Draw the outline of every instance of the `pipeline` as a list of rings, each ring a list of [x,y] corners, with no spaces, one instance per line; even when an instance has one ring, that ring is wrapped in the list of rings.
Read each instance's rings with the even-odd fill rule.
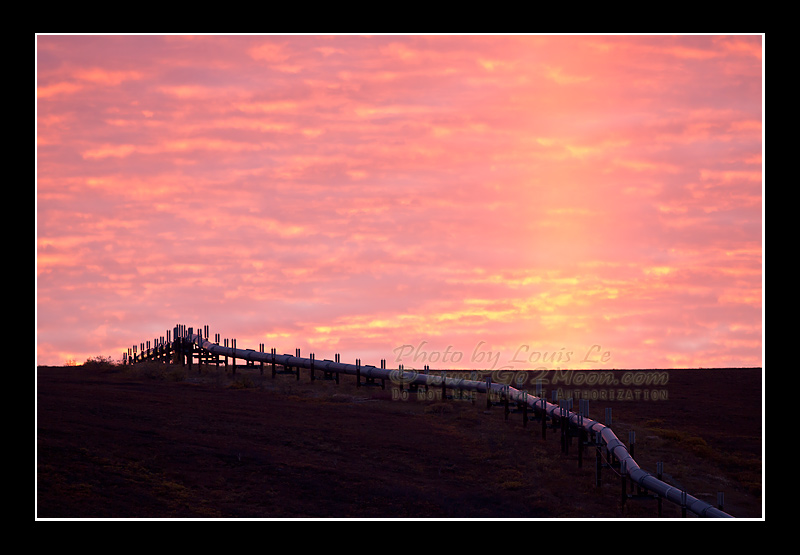
[[[608,451],[620,462],[620,466],[633,482],[673,503],[683,506],[700,517],[733,518],[731,515],[659,479],[639,466],[610,427],[591,419],[548,402],[544,399],[516,389],[508,385],[475,380],[448,378],[444,375],[426,374],[398,369],[386,369],[368,365],[352,364],[298,357],[285,354],[281,355],[223,346],[209,341],[190,329],[184,338],[210,353],[255,362],[274,363],[283,367],[302,368],[352,375],[360,375],[366,378],[387,379],[409,385],[423,385],[486,393],[505,394],[511,403],[525,403],[535,412],[543,412],[553,420],[568,419],[569,425],[584,429],[586,433],[602,439]],[[174,337],[179,337],[177,328]]]

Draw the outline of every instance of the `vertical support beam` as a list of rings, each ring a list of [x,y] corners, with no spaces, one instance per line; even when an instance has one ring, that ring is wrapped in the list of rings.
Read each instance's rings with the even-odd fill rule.
[[[663,462],[657,462],[656,466],[657,472],[657,479],[661,481],[663,477]],[[662,517],[662,496],[658,495],[657,503],[658,509],[658,518]]]
[[[612,410],[609,406],[605,410],[605,425],[611,428],[612,422]],[[610,466],[616,463],[616,459],[615,455],[607,450],[608,457]]]
[[[581,399],[580,402],[578,437],[579,461],[579,467],[582,467],[583,452],[585,451],[587,442],[587,433],[584,427],[584,418],[589,418],[589,401],[585,399]]]
[[[236,357],[234,352],[232,352],[232,362],[231,366],[232,370],[232,375],[236,375]],[[232,346],[231,344],[232,349],[236,349],[236,340],[234,337],[232,340]]]
[[[601,487],[602,461],[601,444],[602,440],[600,432],[595,432],[596,456],[596,487]]]
[[[542,440],[546,440],[547,418],[546,402],[543,396],[540,398],[542,407],[541,416],[541,432]]]
[[[491,409],[492,405],[491,396],[491,382],[492,384],[491,376],[487,376],[486,379],[486,408],[487,410]]]
[[[356,359],[356,367],[357,387],[361,388],[361,380],[360,363],[360,359]]]
[[[260,376],[261,374],[263,377],[264,365],[263,357],[260,361]],[[259,346],[259,351],[260,353],[264,353],[264,343],[260,343]]]
[[[276,375],[276,350],[275,348],[271,348],[271,370],[272,378],[274,379]]]
[[[310,353],[310,380],[313,382],[315,380],[314,371],[314,363],[315,357],[314,353]]]
[[[627,487],[626,483],[627,465],[625,460],[620,461],[620,469],[621,491],[621,503],[623,510],[626,503],[627,497]]]
[[[630,429],[629,434],[629,452],[632,458],[635,458],[634,450],[635,448],[635,431]],[[634,480],[630,480],[630,487],[632,493],[634,489]]]
[[[523,392],[523,401],[522,405],[523,413],[523,427],[527,427],[528,420],[527,407],[528,409],[527,396],[527,392]]]
[[[296,381],[299,381],[300,377],[300,369],[299,364],[296,368]],[[296,348],[296,357],[299,358],[300,358],[300,349],[298,348]]]
[[[477,389],[470,391],[470,398],[472,405],[473,403],[474,406],[477,395]],[[473,381],[477,381],[477,371],[472,370],[470,374],[470,380]]]
[[[339,380],[340,374],[341,373],[337,371],[336,373],[335,371],[335,382],[337,385],[341,382]],[[336,363],[340,363],[340,354],[336,352],[335,357],[335,361]]]
[[[193,343],[190,338],[187,337],[187,346],[188,366],[188,370],[190,373],[192,369],[193,357]],[[190,337],[193,333],[193,328],[188,328],[188,334]]]

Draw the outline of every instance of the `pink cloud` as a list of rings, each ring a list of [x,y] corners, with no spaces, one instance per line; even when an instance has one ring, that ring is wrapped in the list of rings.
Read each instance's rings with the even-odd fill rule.
[[[180,322],[258,343],[267,338],[283,351],[316,349],[329,358],[335,350],[373,362],[390,357],[399,345],[421,343],[470,351],[480,344],[508,362],[521,345],[578,352],[602,343],[617,367],[762,365],[762,65],[760,36],[731,37],[572,36],[39,36],[37,74],[37,354],[40,364],[62,364],[65,357],[111,356]]]

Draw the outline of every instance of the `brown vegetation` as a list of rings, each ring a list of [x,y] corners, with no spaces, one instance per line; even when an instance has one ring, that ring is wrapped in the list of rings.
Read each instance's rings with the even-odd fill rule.
[[[399,399],[392,387],[355,387],[355,377],[343,375],[340,385],[301,373],[301,379],[240,368],[235,377],[213,367],[191,372],[182,366],[145,364],[131,367],[91,363],[84,366],[37,368],[37,518],[656,518],[658,508],[653,500],[629,500],[622,507],[619,480],[606,469],[601,487],[595,487],[594,455],[587,456],[581,469],[574,451],[562,455],[554,432],[542,441],[539,423],[522,424],[522,414],[512,413],[506,421],[501,406],[487,410],[483,394],[472,400]],[[647,386],[666,393],[658,401],[628,399],[633,384],[619,389],[615,400],[590,400],[590,416],[603,422],[604,407],[613,407],[613,429],[626,444],[630,429],[636,432],[635,458],[644,469],[655,471],[656,462],[663,461],[666,478],[713,504],[718,491],[725,492],[726,511],[737,517],[761,518],[762,448],[760,369],[669,370],[668,382]],[[552,373],[547,388],[574,389]],[[663,517],[680,517],[679,508],[665,501]]]

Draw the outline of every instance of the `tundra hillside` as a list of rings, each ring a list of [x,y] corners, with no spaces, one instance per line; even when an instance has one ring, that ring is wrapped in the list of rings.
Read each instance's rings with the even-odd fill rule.
[[[589,453],[579,469],[574,449],[563,455],[556,432],[542,439],[539,424],[513,411],[506,420],[502,406],[486,407],[486,397],[442,399],[434,393],[401,392],[392,385],[356,387],[353,376],[342,376],[340,383],[302,376],[261,374],[258,368],[238,368],[235,376],[213,366],[189,371],[182,366],[146,364],[126,368],[101,360],[81,366],[37,367],[37,518],[657,518],[657,502],[651,499],[622,499],[619,480],[610,468],[603,471],[601,487],[595,485],[594,453]],[[589,399],[590,417],[603,422],[606,407],[612,409],[612,427],[623,442],[635,431],[635,460],[652,473],[662,461],[665,480],[714,505],[719,491],[724,492],[724,510],[738,518],[762,519],[762,369],[725,369],[539,373],[546,395]],[[662,517],[680,518],[680,508],[664,501]],[[535,381],[521,386],[534,393]]]

